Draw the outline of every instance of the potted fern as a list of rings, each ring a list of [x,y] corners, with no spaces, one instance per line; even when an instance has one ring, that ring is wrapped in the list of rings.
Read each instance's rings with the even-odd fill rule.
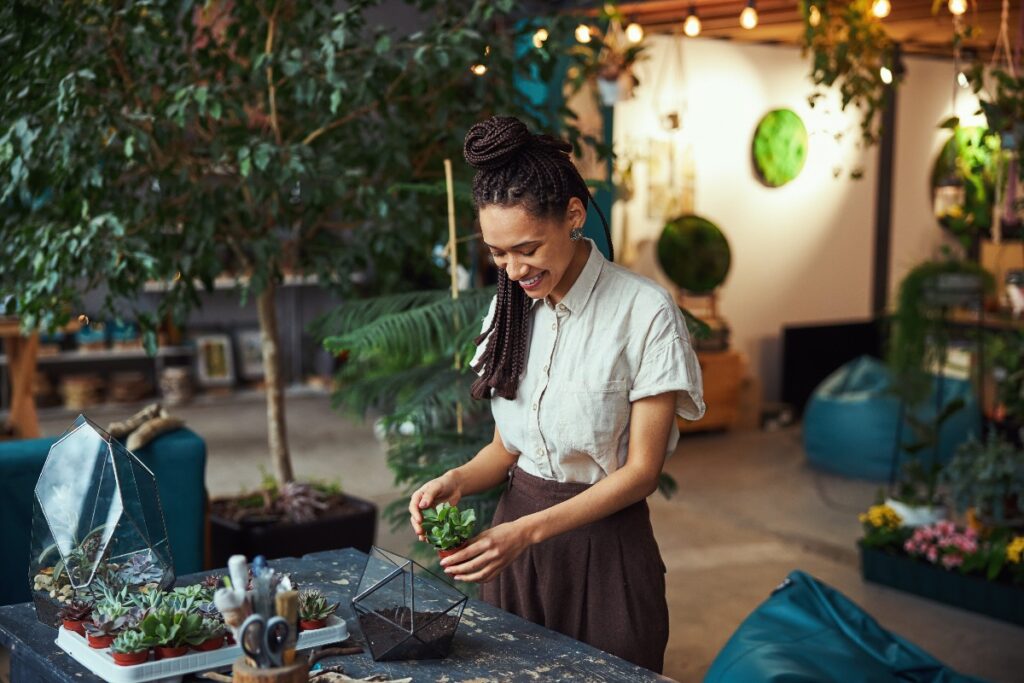
[[[460,511],[457,507],[446,502],[424,511],[423,526],[427,539],[437,550],[438,556],[442,559],[451,555],[464,548],[472,536],[473,530],[476,520],[475,510]]]

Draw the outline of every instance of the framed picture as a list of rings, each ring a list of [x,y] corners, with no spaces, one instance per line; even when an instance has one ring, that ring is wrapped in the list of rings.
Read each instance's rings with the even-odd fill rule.
[[[256,380],[264,378],[264,373],[261,334],[257,328],[248,330],[241,330],[236,333],[236,338],[239,349],[239,370],[242,378],[248,380]]]
[[[207,386],[227,386],[234,383],[235,376],[231,337],[227,334],[204,334],[193,337],[196,348],[197,379],[200,385]]]

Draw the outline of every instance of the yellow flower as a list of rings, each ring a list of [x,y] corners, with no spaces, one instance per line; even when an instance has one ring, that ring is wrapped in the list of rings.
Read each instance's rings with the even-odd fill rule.
[[[893,529],[897,528],[901,525],[902,521],[901,517],[890,507],[886,505],[874,505],[866,513],[859,515],[858,519],[863,524],[869,524],[876,528],[884,528]]]
[[[1009,544],[1007,548],[1007,557],[1008,561],[1014,564],[1020,564],[1024,558],[1024,536],[1015,536]]]

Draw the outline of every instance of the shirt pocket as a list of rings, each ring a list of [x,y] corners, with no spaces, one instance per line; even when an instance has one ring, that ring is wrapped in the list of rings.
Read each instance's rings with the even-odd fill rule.
[[[590,382],[565,392],[557,399],[561,404],[558,409],[559,427],[558,441],[564,444],[568,450],[585,452],[601,464],[604,458],[613,458],[617,457],[619,438],[628,425],[630,404],[628,398],[629,383],[623,380],[613,380],[605,382]]]

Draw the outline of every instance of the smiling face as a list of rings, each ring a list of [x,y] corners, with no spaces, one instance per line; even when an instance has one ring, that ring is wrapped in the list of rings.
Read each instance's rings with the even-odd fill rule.
[[[480,209],[479,218],[483,240],[491,255],[497,268],[505,270],[509,278],[523,289],[524,293],[532,299],[542,299],[549,296],[556,301],[566,293],[585,263],[587,250],[580,247],[586,243],[570,240],[570,231],[584,222],[585,210],[580,199],[572,197],[563,218],[538,218],[521,205],[511,206],[487,205]]]

